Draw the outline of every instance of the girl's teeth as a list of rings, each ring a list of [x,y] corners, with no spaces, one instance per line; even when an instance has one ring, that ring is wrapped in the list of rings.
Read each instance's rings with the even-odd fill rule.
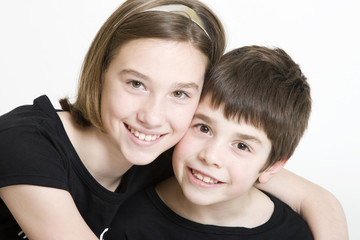
[[[209,183],[211,179],[208,177],[204,177],[202,181],[207,182],[205,183]]]
[[[159,135],[146,135],[143,133],[138,132],[138,131],[133,129],[128,126],[128,128],[132,134],[138,138],[139,139],[145,141],[153,141],[159,138],[161,136]]]

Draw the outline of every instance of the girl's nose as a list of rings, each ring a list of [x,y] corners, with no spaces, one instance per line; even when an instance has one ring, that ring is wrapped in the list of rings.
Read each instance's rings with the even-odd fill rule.
[[[164,99],[156,98],[155,96],[151,96],[144,101],[137,115],[138,120],[146,127],[157,127],[162,126],[165,122],[165,115],[167,114],[166,109],[166,103]]]

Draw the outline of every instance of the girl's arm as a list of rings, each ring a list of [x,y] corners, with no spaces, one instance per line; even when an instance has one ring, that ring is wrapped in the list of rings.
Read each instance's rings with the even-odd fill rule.
[[[48,239],[64,239],[68,240],[75,239],[99,240],[87,225],[78,211],[71,196],[67,191],[53,188],[28,185],[14,185],[0,188],[0,196],[10,210],[12,214],[28,238],[37,240]]]
[[[257,187],[277,197],[290,206],[298,213],[299,213],[308,224],[313,234],[315,240],[344,240],[349,239],[346,218],[342,207],[340,203],[333,194],[321,187],[287,170],[284,169],[272,177],[270,181],[265,184],[258,184]]]

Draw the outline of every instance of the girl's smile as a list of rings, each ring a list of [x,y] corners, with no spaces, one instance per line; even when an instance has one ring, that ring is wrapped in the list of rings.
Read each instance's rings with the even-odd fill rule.
[[[127,42],[121,46],[103,75],[103,88],[101,102],[101,114],[104,127],[111,140],[111,144],[123,161],[138,165],[148,164],[163,152],[175,145],[185,133],[189,126],[193,115],[197,106],[202,88],[208,58],[191,44],[187,42],[181,42],[158,39],[139,39]]]

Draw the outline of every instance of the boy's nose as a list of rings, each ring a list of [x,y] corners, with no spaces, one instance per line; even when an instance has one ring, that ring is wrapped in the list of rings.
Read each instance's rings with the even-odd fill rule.
[[[221,156],[221,147],[216,144],[212,144],[211,142],[205,145],[199,153],[199,159],[208,165],[213,165],[219,168],[223,166],[223,160]]]

